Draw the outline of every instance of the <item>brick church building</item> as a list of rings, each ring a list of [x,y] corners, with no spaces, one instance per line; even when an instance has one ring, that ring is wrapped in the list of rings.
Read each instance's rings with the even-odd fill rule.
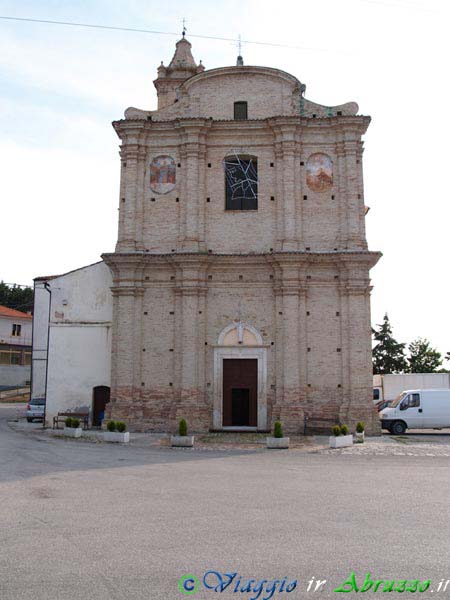
[[[329,108],[304,99],[305,87],[296,77],[273,67],[245,66],[240,56],[235,66],[207,70],[192,57],[191,44],[183,36],[168,67],[160,65],[155,83],[159,107],[153,111],[127,108],[124,119],[112,123],[121,141],[121,174],[119,232],[116,251],[101,256],[112,272],[113,309],[111,399],[107,416],[123,419],[136,430],[170,430],[184,416],[193,431],[239,428],[269,430],[275,420],[281,420],[287,432],[302,431],[304,417],[326,423],[365,421],[370,430],[377,426],[372,407],[372,381],[369,271],[381,254],[369,251],[366,243],[361,140],[371,118],[359,115],[355,102]]]
[[[158,97],[158,110],[126,109],[125,118],[112,123],[120,140],[121,172],[118,239],[115,252],[102,255],[102,262],[56,278],[51,296],[52,278],[35,279],[47,304],[34,314],[51,315],[52,340],[60,340],[57,351],[50,347],[47,398],[48,419],[62,408],[84,407],[99,415],[95,397],[110,397],[105,418],[124,419],[132,431],[174,431],[179,418],[186,418],[191,431],[238,429],[267,431],[280,419],[286,432],[303,432],[304,418],[327,428],[337,422],[353,425],[360,419],[366,422],[368,431],[376,431],[378,420],[373,412],[369,272],[381,255],[368,250],[366,241],[361,138],[370,123],[353,102],[330,108],[305,99],[305,86],[294,76],[276,68],[245,65],[239,56],[236,65],[208,70],[193,60],[190,43],[182,36],[169,66],[160,65],[155,83]],[[46,327],[41,327],[34,373],[45,365],[37,354],[44,347]]]

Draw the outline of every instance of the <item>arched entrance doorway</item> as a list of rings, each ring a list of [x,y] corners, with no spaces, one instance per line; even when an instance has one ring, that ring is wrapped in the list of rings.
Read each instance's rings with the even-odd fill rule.
[[[93,399],[92,426],[101,426],[104,416],[106,405],[110,400],[110,388],[107,386],[97,386],[93,388]]]
[[[260,333],[249,324],[236,320],[225,328],[219,336],[218,343],[214,349],[214,404],[213,421],[214,429],[267,430],[266,371],[266,356],[268,344],[264,344]]]

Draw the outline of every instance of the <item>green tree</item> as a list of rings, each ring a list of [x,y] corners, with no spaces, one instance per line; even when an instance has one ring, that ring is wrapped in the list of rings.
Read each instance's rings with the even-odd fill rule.
[[[372,331],[374,339],[377,343],[373,349],[373,370],[374,374],[382,374],[401,373],[406,371],[408,366],[405,355],[405,343],[400,343],[396,341],[392,334],[392,329],[387,312],[384,316],[382,324],[376,326]]]
[[[15,285],[8,285],[2,281],[0,284],[0,305],[4,306],[25,312],[32,310],[33,306],[33,289],[30,287],[26,287]]]
[[[436,372],[441,373],[450,373],[449,369],[444,367],[442,367]],[[450,363],[450,352],[447,352],[443,359],[443,361],[449,361]]]
[[[408,347],[409,352],[408,363],[408,371],[412,373],[430,373],[437,372],[438,368],[442,365],[443,360],[440,352],[430,346],[430,342],[424,338],[417,338]]]

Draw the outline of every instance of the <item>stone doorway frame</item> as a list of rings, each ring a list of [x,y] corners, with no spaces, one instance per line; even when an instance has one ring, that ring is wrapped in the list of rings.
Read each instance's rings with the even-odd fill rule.
[[[213,425],[214,430],[232,429],[223,425],[223,359],[257,359],[257,430],[267,431],[267,351],[270,345],[263,343],[261,334],[253,327],[248,324],[239,321],[232,323],[223,329],[219,336],[218,344],[213,346],[214,350]],[[225,335],[234,329],[242,330],[246,329],[252,333],[257,343],[254,345],[248,345],[240,344],[223,346]],[[236,430],[249,428],[232,427]]]

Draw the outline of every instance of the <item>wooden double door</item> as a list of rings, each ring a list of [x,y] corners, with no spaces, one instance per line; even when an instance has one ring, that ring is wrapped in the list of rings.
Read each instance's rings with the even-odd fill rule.
[[[257,359],[223,359],[223,426],[238,426],[257,427]]]

